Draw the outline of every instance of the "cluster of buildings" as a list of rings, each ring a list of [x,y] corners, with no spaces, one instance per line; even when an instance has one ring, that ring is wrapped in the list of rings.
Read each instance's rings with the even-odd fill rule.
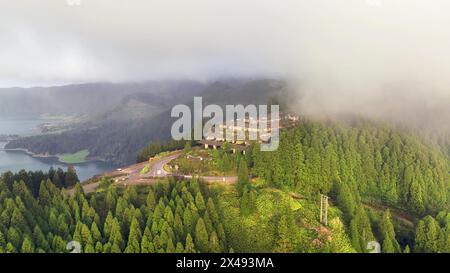
[[[265,142],[269,142],[272,136],[272,129],[271,125],[276,124],[277,129],[289,128],[295,125],[299,121],[299,117],[296,113],[290,112],[285,113],[280,113],[279,118],[263,117],[256,119],[253,117],[246,117],[242,119],[237,119],[234,121],[220,125],[218,129],[224,132],[221,134],[216,134],[212,132],[204,137],[204,138],[200,143],[207,149],[211,147],[215,149],[221,147],[222,143],[226,141],[226,132],[234,132],[235,138],[231,141],[229,141],[232,145],[233,152],[240,150],[245,153],[245,146],[249,145],[249,140],[256,140],[261,143]],[[245,140],[236,140],[236,136],[238,133],[245,134]],[[250,134],[254,136],[254,138],[250,138]],[[216,131],[216,128],[212,129]]]

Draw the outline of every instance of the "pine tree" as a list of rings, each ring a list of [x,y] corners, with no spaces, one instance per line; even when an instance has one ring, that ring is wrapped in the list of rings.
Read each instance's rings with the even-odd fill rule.
[[[5,247],[6,245],[6,241],[5,237],[0,229],[0,247]]]
[[[153,210],[155,209],[156,203],[156,199],[154,191],[151,189],[150,189],[148,194],[147,197],[146,202],[148,209]]]
[[[102,253],[111,253],[111,243],[107,242],[107,243],[103,245],[103,248]]]
[[[195,202],[197,208],[202,212],[206,209],[206,208],[205,204],[204,199],[200,191],[198,191],[196,195]]]
[[[52,245],[53,252],[58,253],[66,253],[67,249],[66,250],[67,243],[59,236],[55,236],[53,240]]]
[[[250,188],[250,186],[246,186],[243,191],[243,194],[241,198],[241,213],[243,216],[247,216],[253,213],[256,209],[256,197],[254,192],[255,191]]]
[[[110,242],[112,246],[111,251],[113,253],[120,253],[124,243],[121,232],[121,229],[117,219],[113,219],[113,221],[111,227],[111,233],[109,241]]]
[[[180,242],[178,242],[176,246],[175,253],[183,253],[185,252],[183,246],[184,245]]]
[[[337,199],[336,197],[337,205],[341,208],[345,215],[347,219],[351,219],[353,216],[355,212],[356,208],[356,203],[348,187],[345,183],[339,182],[341,183],[337,183]]]
[[[185,229],[185,233],[191,233],[193,230],[193,217],[191,212],[189,208],[187,208],[184,210],[183,217],[183,222]]]
[[[108,211],[108,213],[104,223],[104,226],[103,231],[106,239],[109,239],[110,237],[113,223],[113,219],[112,212],[110,211]]]
[[[177,213],[176,212],[174,219],[174,229],[175,233],[177,236],[177,238],[184,238],[184,233],[183,224],[180,215]]]
[[[20,252],[23,253],[32,253],[34,252],[34,248],[30,239],[28,236],[26,236],[23,241]]]
[[[153,245],[150,238],[148,236],[144,235],[142,238],[141,247],[141,253],[154,253],[154,250]]]
[[[249,177],[247,164],[243,161],[241,161],[239,166],[238,175],[238,180],[236,184],[236,189],[239,194],[239,196],[242,196],[244,189],[249,183]]]
[[[168,243],[167,241],[166,253],[175,253],[175,247],[171,239],[169,237]]]
[[[210,236],[209,241],[209,252],[212,253],[220,253],[221,249],[220,250],[220,245],[219,240],[215,231],[213,231]]]
[[[141,247],[139,243],[140,242],[142,238],[141,231],[139,225],[139,224],[136,218],[133,218],[131,224],[128,238],[128,242],[127,246],[125,250],[125,253],[139,253],[141,249]]]
[[[388,253],[397,253],[401,252],[400,246],[397,241],[395,237],[395,233],[393,223],[392,225],[390,211],[386,210],[383,215],[383,217],[380,226],[380,230],[382,237],[383,240],[382,247],[383,252]]]
[[[368,251],[367,247],[369,242],[373,240],[374,238],[371,227],[369,219],[363,207],[359,207],[356,212],[355,216],[352,220],[350,224],[350,229],[352,244],[358,252],[366,252]]]
[[[6,246],[6,252],[9,253],[16,253],[17,251],[15,247],[14,247],[12,243],[8,242]]]
[[[73,166],[69,166],[65,175],[65,187],[71,187],[75,185],[80,182],[75,169]]]
[[[213,200],[211,199],[213,198],[208,198],[207,205],[207,210],[210,216],[211,220],[215,225],[219,224],[220,220],[219,221],[219,216]]]
[[[54,185],[59,188],[61,188],[65,186],[63,183],[63,182],[62,178],[61,178],[59,173],[55,173],[52,179],[51,180]]]
[[[95,249],[93,245],[91,244],[87,244],[84,248],[84,253],[95,253]]]
[[[196,251],[193,240],[190,234],[189,233],[186,237],[185,252],[186,253],[196,253]]]
[[[195,244],[200,252],[207,252],[208,250],[208,242],[209,238],[205,224],[203,219],[199,218],[196,225],[195,230]]]
[[[114,243],[111,248],[110,252],[113,253],[121,253],[122,251],[121,252],[121,247],[116,243]]]
[[[94,242],[92,238],[92,235],[90,230],[87,225],[83,224],[82,223],[81,234],[81,241],[82,245],[86,246],[89,245],[93,246]]]
[[[7,241],[11,243],[14,247],[14,249],[20,249],[22,242],[19,232],[13,227],[10,227],[7,232]]]
[[[439,248],[439,237],[440,229],[439,225],[435,219],[431,216],[427,216],[418,222],[416,230],[415,244],[414,248],[414,252],[419,253],[429,253],[438,252]]]
[[[224,151],[222,157],[222,170],[223,172],[227,172],[231,170],[231,163],[227,152]]]
[[[410,253],[411,252],[410,249],[409,245],[406,245],[405,250],[404,248],[403,253]]]
[[[102,236],[99,229],[98,228],[96,223],[94,221],[91,226],[91,232],[93,240],[95,243],[103,241],[102,240]]]

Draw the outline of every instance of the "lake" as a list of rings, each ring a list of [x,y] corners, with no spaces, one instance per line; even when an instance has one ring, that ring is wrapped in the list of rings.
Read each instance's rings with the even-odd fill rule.
[[[23,169],[30,171],[36,171],[41,170],[46,172],[51,168],[49,167],[67,169],[68,165],[60,162],[55,158],[35,158],[19,151],[6,151],[2,150],[5,144],[0,142],[0,173],[7,171],[17,172]],[[0,117],[0,135],[11,135],[15,134],[23,136],[36,134],[38,133],[35,128],[40,124],[52,121],[36,118],[10,118]],[[87,162],[89,163],[75,164],[74,166],[81,181],[86,180],[94,176],[114,169],[114,167],[110,164],[102,162]]]
[[[4,134],[5,135],[13,135],[15,134],[23,136],[36,134],[37,133],[36,127],[41,124],[49,121],[41,119],[21,118],[17,118],[13,117],[9,118],[0,117],[0,135]]]

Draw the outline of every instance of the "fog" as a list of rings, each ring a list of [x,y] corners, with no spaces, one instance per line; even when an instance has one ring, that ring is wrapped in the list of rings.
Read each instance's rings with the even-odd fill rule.
[[[416,122],[430,126],[448,126],[450,118],[450,2],[445,0],[266,0],[229,0],[225,1],[203,0],[144,0],[125,1],[99,0],[80,0],[80,5],[73,5],[77,0],[14,1],[0,0],[0,86],[22,86],[101,81],[115,82],[181,78],[207,81],[223,77],[266,77],[286,79],[298,95],[297,107],[304,113],[315,115],[333,115],[339,113],[351,113]]]

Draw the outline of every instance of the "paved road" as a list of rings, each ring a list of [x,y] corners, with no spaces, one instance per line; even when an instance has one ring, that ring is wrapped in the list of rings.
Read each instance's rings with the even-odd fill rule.
[[[180,152],[163,158],[156,162],[154,162],[152,166],[150,171],[146,174],[141,177],[147,178],[152,177],[165,177],[169,174],[164,170],[164,165],[177,158],[181,155],[181,152]]]
[[[215,182],[230,183],[235,183],[237,180],[237,176],[200,176],[201,179],[207,182]],[[191,175],[184,175],[183,177],[186,179],[192,179],[193,176]]]
[[[130,185],[149,184],[157,182],[159,179],[172,175],[164,170],[164,165],[177,158],[183,153],[181,152],[177,152],[164,157],[152,163],[150,171],[146,174],[140,174],[141,171],[149,162],[144,162],[132,165],[122,169],[105,173],[100,176],[107,176],[113,178],[116,184],[125,186]],[[228,183],[233,183],[237,181],[237,176],[203,176],[201,177],[205,182]],[[95,191],[99,184],[99,182],[94,182],[96,183],[84,184],[83,188],[86,193]],[[186,179],[192,179],[193,175],[182,175]],[[69,194],[73,194],[73,190],[69,190]]]

